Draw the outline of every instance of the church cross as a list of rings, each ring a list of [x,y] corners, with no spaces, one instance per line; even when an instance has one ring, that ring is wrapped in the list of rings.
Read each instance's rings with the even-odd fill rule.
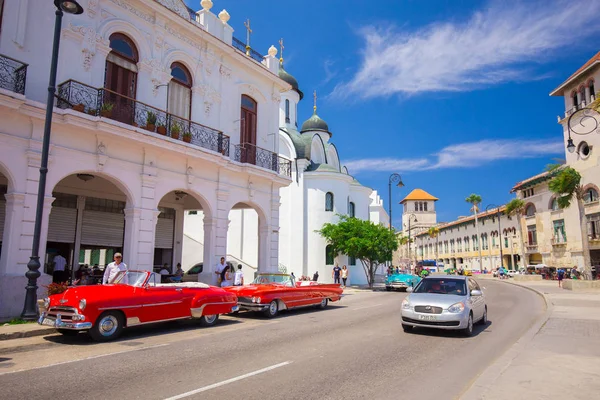
[[[283,58],[284,44],[283,39],[282,37],[279,41],[280,47],[280,62],[283,62]]]
[[[314,110],[316,113],[317,107],[317,94],[316,89],[313,94],[314,100]]]
[[[252,32],[252,30],[250,26],[250,21],[248,18],[246,22],[244,22],[244,26],[246,27],[247,31],[246,50],[246,54],[249,55],[250,55],[250,36]]]

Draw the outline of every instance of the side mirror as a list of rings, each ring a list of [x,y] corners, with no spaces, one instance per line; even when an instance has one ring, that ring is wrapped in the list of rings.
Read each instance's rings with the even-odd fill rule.
[[[406,292],[410,293],[413,292],[413,287],[407,287]]]
[[[478,290],[472,290],[471,292],[471,296],[482,296],[482,291]]]

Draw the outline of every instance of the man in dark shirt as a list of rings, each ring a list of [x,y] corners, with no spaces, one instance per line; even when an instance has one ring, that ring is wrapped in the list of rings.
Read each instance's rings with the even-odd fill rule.
[[[336,264],[334,268],[333,267],[332,278],[334,279],[334,283],[339,284],[340,284],[340,278],[341,268]]]
[[[316,281],[314,282],[318,281],[318,276],[319,278],[318,270],[313,276],[313,281]]]

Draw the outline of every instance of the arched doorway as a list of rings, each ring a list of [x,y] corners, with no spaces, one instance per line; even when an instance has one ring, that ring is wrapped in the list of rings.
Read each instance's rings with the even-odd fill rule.
[[[52,274],[54,266],[54,257],[60,254],[67,260],[67,275],[72,277],[81,266],[97,267],[101,270],[109,263],[113,261],[113,255],[117,252],[123,252],[125,237],[125,210],[128,200],[127,195],[116,184],[101,176],[87,173],[80,173],[67,176],[57,183],[52,190],[53,202],[49,217],[46,250],[44,257],[44,272]],[[124,254],[124,260],[127,264],[129,254]]]
[[[203,262],[204,252],[204,226],[205,210],[200,200],[191,192],[180,190],[173,190],[162,197],[157,207],[158,211],[155,234],[153,268],[157,273],[165,264],[170,272],[174,273],[177,264],[181,263],[185,272],[192,266]]]
[[[227,261],[230,261],[236,270],[241,264],[245,280],[250,282],[254,277],[255,273],[265,270],[267,266],[266,256],[264,249],[267,245],[266,240],[265,229],[266,229],[264,216],[260,210],[247,203],[241,202],[234,205],[229,213],[229,226],[227,234]]]

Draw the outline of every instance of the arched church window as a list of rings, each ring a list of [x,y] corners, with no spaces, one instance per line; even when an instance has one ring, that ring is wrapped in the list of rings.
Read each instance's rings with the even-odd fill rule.
[[[286,99],[285,102],[285,121],[286,123],[290,123],[290,104],[289,99]]]
[[[169,91],[168,96],[168,112],[185,119],[190,119],[192,94],[192,78],[188,69],[181,63],[176,62],[171,65],[171,74],[172,78],[168,87]]]
[[[355,217],[355,204],[352,202],[350,202],[348,208],[348,213],[350,217]]]
[[[334,254],[333,247],[332,245],[328,245],[327,247],[326,245],[326,260],[325,264],[328,265],[333,265],[334,263]]]
[[[329,192],[326,193],[325,204],[325,211],[333,211],[334,207],[334,197],[333,193]]]

